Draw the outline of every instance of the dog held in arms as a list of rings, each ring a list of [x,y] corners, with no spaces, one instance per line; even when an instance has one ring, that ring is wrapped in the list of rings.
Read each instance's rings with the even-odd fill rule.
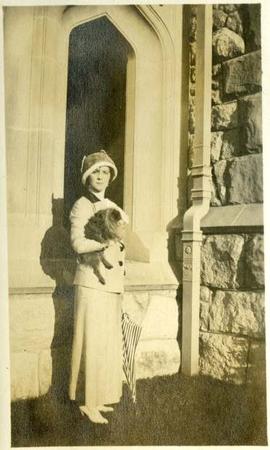
[[[100,211],[90,218],[85,227],[85,237],[89,239],[93,239],[106,245],[111,241],[119,242],[120,248],[124,250],[124,245],[122,241],[124,234],[125,226],[120,213],[116,208],[108,208]],[[105,280],[100,271],[100,264],[102,263],[107,269],[111,269],[113,267],[104,255],[104,250],[93,252],[80,254],[79,259],[81,263],[91,266],[100,283],[105,284]]]

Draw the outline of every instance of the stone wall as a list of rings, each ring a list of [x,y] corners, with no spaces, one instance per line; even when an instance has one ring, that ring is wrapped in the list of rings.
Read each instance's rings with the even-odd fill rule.
[[[73,293],[71,288],[63,290],[55,290],[54,294],[44,294],[12,295],[10,299],[10,334],[11,368],[11,400],[36,397],[46,394],[50,389],[59,396],[67,395],[70,367],[71,349],[73,326]],[[125,292],[123,308],[139,323],[143,323],[143,330],[137,350],[137,377],[142,378],[175,373],[179,371],[180,359],[180,353],[177,340],[179,315],[175,290],[145,290]]]
[[[240,204],[261,203],[263,199],[262,184],[262,152],[261,72],[260,5],[213,5],[213,41],[212,100],[212,136],[211,141],[212,193],[211,206],[217,206]],[[189,109],[189,167],[192,166],[194,150],[193,146],[195,118],[194,119],[195,87],[196,74],[195,70],[196,56],[196,7],[191,7],[189,39],[190,50]]]
[[[213,5],[213,44],[211,141],[212,190],[211,207],[219,207],[221,216],[226,214],[224,206],[263,203],[262,170],[261,67],[260,4],[231,5]],[[204,236],[202,247],[200,321],[200,361],[201,373],[220,379],[237,383],[265,380],[264,307],[264,280],[263,235],[251,230],[246,222],[239,230],[226,228],[226,234],[209,234]],[[196,71],[196,7],[191,7],[189,39],[190,43],[190,69],[189,86],[190,106],[189,129],[189,168],[193,163],[193,143],[195,118],[194,113]]]
[[[264,340],[265,336],[264,319],[264,263],[263,238],[261,234],[226,234],[205,236],[202,247],[200,325],[200,354],[201,372],[206,375],[210,375],[220,379],[237,383],[264,379],[265,373],[265,347]]]
[[[213,181],[213,192],[211,204],[215,206],[234,204],[262,203],[263,199],[262,180],[262,133],[261,124],[262,120],[261,103],[261,62],[260,39],[260,5],[222,5],[214,6],[213,13],[213,61],[212,84],[212,129],[211,158]]]

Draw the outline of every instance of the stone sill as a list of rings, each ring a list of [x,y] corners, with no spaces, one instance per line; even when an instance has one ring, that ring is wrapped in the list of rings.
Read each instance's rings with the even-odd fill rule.
[[[124,291],[124,292],[145,291],[173,291],[178,289],[179,284],[165,284],[161,285],[126,285]],[[55,288],[51,287],[40,287],[18,287],[9,289],[9,295],[34,295],[32,294],[42,295],[46,294],[49,295],[53,294]]]
[[[136,291],[161,291],[176,290],[179,285],[168,263],[154,261],[147,263],[136,262],[127,260],[126,265],[127,275],[125,281],[125,292]],[[56,286],[53,281],[43,274],[42,279],[37,276],[41,274],[37,273],[35,279],[41,281],[34,286],[13,285],[9,289],[9,295],[51,294],[54,292]],[[65,286],[71,288],[71,284]]]
[[[211,207],[206,216],[202,219],[201,228],[204,234],[211,234],[215,233],[219,234],[230,233],[237,233],[241,232],[248,233],[263,233],[263,204],[249,204],[245,205],[235,205]]]

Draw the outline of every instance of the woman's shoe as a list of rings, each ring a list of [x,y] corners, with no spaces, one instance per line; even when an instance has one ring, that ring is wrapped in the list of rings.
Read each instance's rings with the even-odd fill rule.
[[[108,424],[108,420],[102,416],[97,408],[93,408],[89,409],[85,406],[80,406],[79,408],[82,415],[84,416],[84,415],[88,417],[91,422],[101,424]]]
[[[112,407],[107,406],[103,405],[99,405],[101,406],[97,406],[97,409],[101,412],[111,412],[115,409]]]

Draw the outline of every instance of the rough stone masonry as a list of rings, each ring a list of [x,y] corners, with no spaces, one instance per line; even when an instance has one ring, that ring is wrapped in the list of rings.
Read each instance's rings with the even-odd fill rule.
[[[261,64],[260,5],[252,4],[234,5],[213,5],[213,29],[212,48],[213,56],[212,79],[212,130],[211,145],[212,191],[211,206],[220,208],[220,213],[224,215],[223,206],[232,205],[263,204],[262,149]],[[234,229],[231,233],[208,235],[204,237],[202,248],[200,325],[200,361],[201,373],[213,376],[219,379],[237,383],[252,381],[261,382],[265,377],[264,310],[264,258],[263,235],[257,231],[245,233]],[[190,81],[189,154],[189,167],[192,167],[193,153],[195,85],[196,37],[196,7],[192,7],[190,29]]]

